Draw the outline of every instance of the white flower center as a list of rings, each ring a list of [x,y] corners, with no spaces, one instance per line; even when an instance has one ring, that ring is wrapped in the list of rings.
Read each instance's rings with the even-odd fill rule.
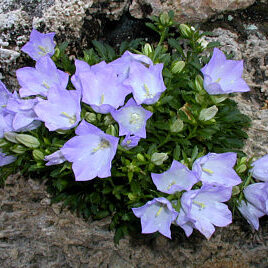
[[[67,118],[69,119],[69,123],[72,124],[74,124],[76,121],[77,120],[76,115],[70,116],[72,115],[70,115],[65,112],[60,113]]]
[[[130,117],[129,123],[132,124],[139,124],[141,120],[141,116],[137,113],[132,113]]]

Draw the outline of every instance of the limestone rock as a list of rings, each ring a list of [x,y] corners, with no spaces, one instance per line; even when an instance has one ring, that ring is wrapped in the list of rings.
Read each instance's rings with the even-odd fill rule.
[[[130,6],[129,10],[131,15],[137,18],[141,18],[145,17],[149,15],[158,15],[164,11],[169,12],[167,11],[174,10],[176,20],[183,23],[188,22],[193,22],[202,21],[207,19],[212,16],[222,12],[227,11],[245,8],[253,4],[255,0],[197,0],[173,0],[165,1],[157,0],[153,1],[149,0],[133,0]]]

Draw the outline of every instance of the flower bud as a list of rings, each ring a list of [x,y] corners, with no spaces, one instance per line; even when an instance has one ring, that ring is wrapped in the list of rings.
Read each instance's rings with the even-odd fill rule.
[[[151,45],[148,43],[147,43],[144,45],[143,52],[146,56],[149,56],[153,51]]]
[[[236,172],[239,173],[244,173],[242,172],[246,171],[247,167],[245,164],[243,164],[239,165],[236,169]]]
[[[13,143],[18,143],[16,139],[17,133],[13,132],[5,132],[4,135],[5,139]]]
[[[93,124],[94,123],[97,121],[97,118],[95,113],[86,112],[85,116],[85,120],[88,122]]]
[[[111,115],[106,115],[104,118],[104,125],[108,126],[112,124],[114,121]]]
[[[190,37],[191,31],[190,27],[185,24],[180,24],[179,27],[180,30],[182,35],[185,37]]]
[[[174,133],[176,133],[182,131],[184,125],[182,120],[178,119],[177,119],[171,124],[170,129],[170,131]]]
[[[164,161],[168,159],[168,154],[166,153],[153,153],[152,157],[151,158],[151,162],[156,165],[162,165]]]
[[[195,79],[195,86],[198,91],[201,92],[205,93],[204,89],[203,88],[203,77],[202,79],[201,75],[197,75]]]
[[[116,136],[116,130],[114,126],[112,125],[108,126],[108,128],[106,130],[106,134],[113,135],[111,136]]]
[[[2,147],[8,144],[6,140],[2,139],[0,139],[0,147]]]
[[[42,151],[35,149],[35,151],[34,149],[32,153],[34,158],[34,159],[38,161],[39,160],[44,160],[44,156],[45,157]]]
[[[137,155],[137,159],[142,162],[146,160],[145,159],[143,155],[139,153]]]
[[[210,95],[210,97],[213,102],[213,103],[217,104],[222,102],[227,99],[227,95]]]
[[[21,154],[25,153],[26,149],[27,150],[24,146],[18,144],[14,146],[10,149],[10,150],[15,153],[17,154]]]
[[[199,120],[203,121],[207,121],[212,119],[217,113],[218,112],[218,108],[214,105],[206,109],[202,109],[199,115]]]
[[[234,186],[232,189],[232,196],[235,196],[239,194],[240,193],[240,189],[239,186]]]
[[[185,62],[183,61],[176,61],[173,65],[172,69],[171,67],[171,72],[174,74],[180,73],[183,69],[185,66]]]
[[[38,148],[40,145],[40,143],[38,139],[33,136],[26,134],[17,134],[16,139],[19,143],[21,143],[27,147],[30,148]]]
[[[164,12],[166,13],[162,13],[160,16],[160,21],[163,25],[168,26],[170,25],[171,21],[170,22],[170,18],[168,14],[169,13]]]

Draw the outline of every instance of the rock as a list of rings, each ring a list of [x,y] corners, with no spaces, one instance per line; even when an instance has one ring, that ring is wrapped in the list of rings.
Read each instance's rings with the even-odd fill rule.
[[[238,0],[240,1],[232,0],[213,1],[205,0],[173,0],[165,1],[157,0],[153,1],[149,0],[133,0],[130,6],[129,10],[131,15],[137,18],[143,18],[149,15],[158,15],[164,11],[169,12],[167,11],[173,10],[175,14],[175,20],[182,23],[189,22],[198,22],[203,21],[215,15],[223,12],[228,11],[245,8],[253,4],[256,0]]]
[[[14,267],[18,268],[31,267],[93,267],[125,268],[140,267],[172,268],[179,267],[224,267],[228,268],[239,267],[266,267],[267,261],[268,217],[261,219],[261,227],[259,232],[253,232],[243,219],[239,219],[226,228],[218,228],[210,240],[207,240],[196,231],[189,239],[180,228],[174,228],[172,235],[172,240],[160,236],[148,235],[140,235],[136,237],[128,237],[120,241],[119,245],[113,245],[113,233],[107,229],[110,219],[109,217],[98,221],[86,222],[66,209],[57,214],[55,214],[52,206],[42,201],[47,196],[44,184],[30,182],[17,175],[8,177],[8,184],[4,189],[0,189],[0,262],[2,268]]]

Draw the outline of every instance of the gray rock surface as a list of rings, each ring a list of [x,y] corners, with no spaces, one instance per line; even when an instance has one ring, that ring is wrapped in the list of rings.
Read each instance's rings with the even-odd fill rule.
[[[67,210],[61,211],[60,204],[50,205],[50,197],[45,191],[44,185],[38,183],[32,180],[26,180],[16,175],[8,178],[5,188],[0,190],[0,267],[5,268],[24,268],[89,267],[129,268],[140,267],[172,268],[183,267],[200,267],[204,268],[215,267],[233,268],[238,267],[267,267],[268,259],[267,251],[268,231],[267,218],[262,220],[260,232],[252,232],[249,226],[240,221],[225,228],[218,228],[209,242],[196,232],[190,238],[186,238],[182,231],[174,232],[172,241],[162,236],[155,238],[149,234],[133,238],[129,237],[120,241],[119,245],[115,246],[113,242],[113,233],[108,230],[109,218],[93,222],[86,222],[72,214]]]

